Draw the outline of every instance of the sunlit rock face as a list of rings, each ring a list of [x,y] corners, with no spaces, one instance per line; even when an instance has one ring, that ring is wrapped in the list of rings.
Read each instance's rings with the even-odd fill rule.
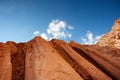
[[[115,21],[115,22],[110,32],[104,35],[97,44],[93,45],[82,45],[73,41],[71,41],[68,43],[62,40],[54,39],[50,40],[52,41],[47,41],[42,38],[38,36],[27,42],[21,43],[16,43],[12,41],[9,41],[5,43],[0,42],[0,80],[120,80],[120,18]]]
[[[0,80],[11,80],[12,78],[12,68],[11,59],[9,47],[3,43],[0,42]]]
[[[119,17],[116,21],[115,19],[114,25],[112,27],[111,31],[107,33],[98,41],[97,45],[104,46],[108,46],[118,48],[120,49],[120,19]]]
[[[26,49],[25,53],[26,51],[25,64],[25,80],[83,80],[82,77],[77,74],[77,73],[59,54],[49,43],[50,42],[48,42],[43,39],[39,37],[35,37],[35,38],[27,43],[26,44]]]

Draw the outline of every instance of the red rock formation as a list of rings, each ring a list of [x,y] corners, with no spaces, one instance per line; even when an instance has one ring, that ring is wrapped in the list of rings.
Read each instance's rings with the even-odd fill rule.
[[[99,69],[102,71],[114,80],[119,80],[120,78],[119,73],[120,75],[120,50],[115,48],[105,47],[101,47],[97,45],[90,45],[92,46],[88,45],[84,46],[86,45],[80,45],[76,43],[73,42],[69,44],[74,50],[88,60]]]
[[[40,37],[36,37],[33,39],[27,42],[23,43],[17,43],[10,41],[9,41],[5,43],[0,43],[0,80],[120,80],[120,75],[119,77],[120,71],[120,51],[119,47],[120,45],[119,41],[120,19],[116,20],[111,32],[107,34],[105,34],[97,44],[98,45],[80,45],[80,44],[73,41],[72,40],[69,44],[61,40],[58,40],[54,39],[48,42]]]
[[[0,80],[84,80],[119,80],[120,78],[119,73],[120,75],[120,50],[116,48],[106,47],[104,47],[96,45],[81,45],[72,41],[73,42],[67,43],[61,40],[56,40],[54,39],[49,42],[46,41],[40,37],[36,37],[33,39],[25,43],[18,43],[18,44],[11,41],[8,42],[4,44],[5,43],[0,43]],[[12,70],[11,67],[11,62],[12,64]]]
[[[11,61],[10,52],[10,51],[8,47],[8,46],[3,43],[0,43],[0,80],[11,80],[12,76],[11,78],[12,74],[12,67],[10,59]]]
[[[107,33],[104,35],[103,36],[97,43],[97,45],[104,46],[108,46],[118,48],[120,49],[120,18],[119,18],[114,22],[114,26],[113,24],[111,31]]]
[[[11,55],[12,71],[12,80],[24,80],[25,74],[24,75],[25,69],[25,58],[24,47],[25,43],[21,43],[17,44],[15,42],[9,41],[5,44],[9,47],[9,48]]]
[[[112,79],[108,77],[108,76],[98,69],[93,65],[86,59],[84,58],[73,50],[68,44],[62,41],[58,40],[54,40],[50,41],[52,42],[55,47],[55,48],[60,54],[61,55],[62,55],[65,60],[70,64],[71,64],[71,65],[79,74],[81,76],[86,80],[86,79],[89,80],[110,80]],[[70,61],[69,59],[70,57],[73,62],[69,63]],[[77,70],[76,68],[77,65]],[[102,76],[99,76],[100,75]]]
[[[71,67],[64,59],[62,59],[55,49],[54,49],[50,46],[48,42],[43,39],[39,37],[37,37],[27,43],[26,44],[26,52],[25,67],[25,80],[82,80],[82,79]]]

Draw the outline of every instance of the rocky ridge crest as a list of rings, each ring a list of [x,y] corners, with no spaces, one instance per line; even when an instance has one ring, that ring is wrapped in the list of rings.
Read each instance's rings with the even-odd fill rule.
[[[108,46],[118,48],[120,49],[120,19],[119,17],[116,21],[115,19],[114,25],[112,27],[111,31],[107,33],[104,35],[103,36],[97,43],[97,45],[102,46]]]
[[[52,39],[51,41],[47,41],[42,38],[38,36],[27,42],[21,43],[16,43],[12,41],[9,41],[5,43],[0,42],[0,80],[120,80],[120,75],[119,77],[120,71],[120,42],[119,44],[120,38],[120,19],[116,20],[113,26],[111,31],[103,36],[97,44],[93,45],[82,45],[73,41],[71,41],[68,43],[62,40]]]

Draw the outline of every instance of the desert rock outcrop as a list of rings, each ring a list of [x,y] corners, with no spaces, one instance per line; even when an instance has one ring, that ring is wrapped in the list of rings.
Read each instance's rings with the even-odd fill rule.
[[[0,43],[0,79],[3,80],[119,80],[120,78],[119,73],[120,75],[120,49],[110,47],[106,47],[95,45],[80,45],[80,44],[73,41],[67,43],[61,40],[54,39],[50,41],[47,41],[43,39],[40,37],[35,37],[35,38],[27,42],[23,43],[17,43],[10,41],[9,41],[5,43]]]
[[[120,80],[120,42],[119,44],[120,38],[120,17],[119,19],[115,21],[114,26],[113,26],[111,31],[103,36],[97,44],[93,45],[82,45],[73,41],[71,41],[68,43],[62,40],[52,39],[51,41],[47,41],[38,36],[27,42],[21,43],[16,43],[12,41],[9,41],[5,43],[0,42],[0,80]]]
[[[113,24],[111,31],[107,33],[104,35],[103,36],[97,43],[97,45],[104,46],[108,46],[118,48],[120,49],[120,18],[119,18],[114,22],[114,26]]]
[[[26,44],[26,52],[25,67],[25,80],[83,80],[66,61],[62,58],[61,57],[57,52],[57,51],[52,48],[48,42],[43,39],[39,37],[37,37],[35,38]]]
[[[0,43],[0,80],[11,80],[12,78],[12,67],[11,60],[10,51],[8,47],[8,46],[3,43]]]

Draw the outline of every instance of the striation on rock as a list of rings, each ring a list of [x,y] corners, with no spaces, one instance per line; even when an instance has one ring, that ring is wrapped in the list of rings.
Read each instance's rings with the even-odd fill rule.
[[[10,41],[9,41],[5,43],[0,43],[0,80],[119,80],[120,78],[119,73],[120,75],[120,49],[110,47],[106,47],[95,45],[80,45],[80,44],[73,41],[67,43],[61,40],[54,39],[50,41],[47,41],[43,39],[40,37],[35,37],[35,38],[27,42],[23,43],[17,43]]]
[[[12,78],[12,66],[11,62],[10,51],[8,47],[8,46],[3,43],[0,42],[0,80],[11,80]]]
[[[120,19],[116,20],[110,32],[104,35],[97,44],[93,45],[80,45],[80,44],[73,41],[71,41],[67,43],[62,40],[52,39],[54,40],[48,41],[47,41],[38,36],[27,42],[21,43],[16,43],[12,41],[9,41],[5,43],[0,42],[0,80],[120,80],[120,75],[119,77],[120,71]]]
[[[97,45],[102,46],[108,46],[118,48],[120,49],[120,19],[119,17],[116,21],[115,19],[114,25],[112,27],[111,31],[107,33],[104,35],[103,36],[97,43]]]
[[[53,40],[51,41],[55,46],[55,47],[59,53],[63,56],[64,56],[64,60],[65,58],[66,60],[69,64],[69,61],[67,57],[68,56],[63,55],[65,54],[69,56],[74,62],[75,63],[70,63],[73,68],[75,68],[76,66],[80,66],[76,68],[78,69],[74,69],[79,73],[79,75],[83,77],[84,80],[87,80],[85,79],[90,80],[110,80],[112,79],[108,77],[108,76],[98,69],[87,60],[77,53],[66,43],[62,41],[58,40]],[[102,76],[99,76],[100,75]]]
[[[62,56],[58,55],[57,51],[52,48],[48,42],[43,39],[39,37],[37,37],[27,43],[26,46],[26,51],[25,68],[25,80],[83,80],[66,61],[62,58],[60,57]]]
[[[8,47],[10,51],[11,58],[12,68],[12,80],[24,80],[25,74],[24,75],[25,69],[25,58],[24,47],[25,43],[18,43],[18,44],[12,41],[8,41],[7,43],[6,41],[6,44]]]
[[[70,46],[78,53],[88,60],[100,70],[102,71],[114,80],[119,80],[120,78],[120,76],[118,76],[120,73],[120,61],[119,63],[120,59],[120,50],[115,48],[106,47],[102,47],[97,45],[81,45],[71,42],[73,43],[69,43]]]

